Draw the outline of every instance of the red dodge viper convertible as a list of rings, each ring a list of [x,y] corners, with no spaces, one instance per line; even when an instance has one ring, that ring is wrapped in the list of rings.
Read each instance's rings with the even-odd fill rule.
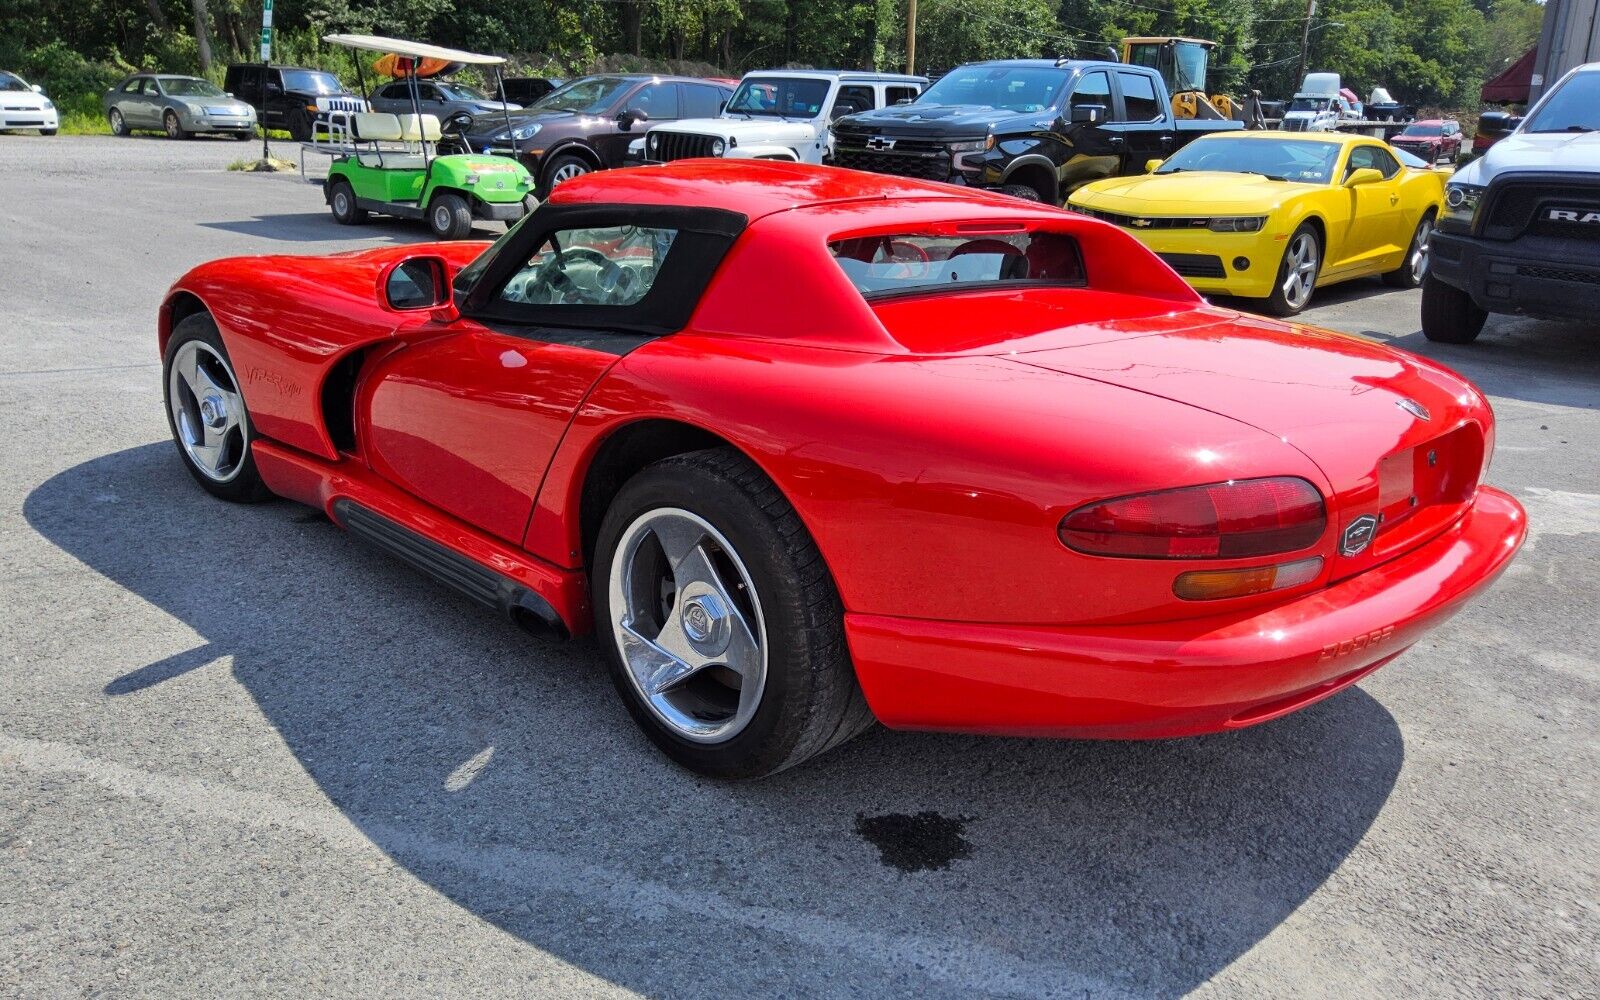
[[[404,246],[330,256],[229,258],[197,267],[174,285],[159,316],[167,407],[181,460],[205,490],[235,502],[283,496],[320,508],[342,527],[543,635],[599,634],[624,703],[657,746],[688,768],[721,777],[768,774],[839,744],[869,726],[1061,737],[1165,738],[1254,725],[1326,698],[1388,662],[1490,584],[1516,553],[1526,529],[1516,500],[1482,483],[1494,440],[1488,402],[1463,378],[1419,358],[1356,338],[1213,309],[1134,238],[1085,216],[955,187],[784,163],[692,161],[572,180],[494,244]]]

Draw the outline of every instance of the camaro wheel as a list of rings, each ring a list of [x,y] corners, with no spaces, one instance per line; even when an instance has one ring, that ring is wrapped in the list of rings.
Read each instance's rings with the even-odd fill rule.
[[[1407,250],[1406,255],[1400,267],[1393,271],[1383,275],[1384,282],[1392,287],[1405,288],[1415,288],[1421,284],[1427,272],[1428,260],[1428,246],[1433,224],[1433,216],[1427,213],[1419,223]]]
[[[429,224],[434,234],[441,240],[454,240],[467,238],[471,234],[473,218],[470,206],[463,196],[449,192],[442,192],[434,197],[429,209]]]
[[[1476,339],[1486,322],[1487,312],[1479,307],[1466,292],[1445,283],[1430,274],[1425,274],[1422,283],[1421,321],[1423,335],[1430,341],[1455,344],[1466,344]]]
[[[1267,301],[1269,311],[1279,316],[1291,316],[1300,312],[1309,302],[1313,293],[1320,267],[1321,246],[1314,228],[1309,225],[1301,225],[1287,243],[1273,292]]]
[[[168,110],[163,117],[163,122],[166,135],[170,139],[180,140],[188,138],[188,133],[184,130],[178,117],[175,112]]]
[[[611,664],[614,683],[634,718],[656,745],[684,767],[716,777],[755,777],[784,769],[847,740],[874,721],[854,676],[843,633],[842,605],[820,554],[790,504],[754,464],[733,449],[722,448],[672,457],[645,468],[624,485],[607,512],[599,532],[591,579],[598,632]]]
[[[329,199],[330,209],[335,220],[342,225],[351,225],[365,223],[369,214],[367,210],[360,208],[349,182],[341,178],[332,181]]]
[[[564,153],[553,160],[548,169],[547,175],[546,192],[564,182],[586,174],[593,171],[588,162],[578,156]]]
[[[201,486],[217,497],[236,502],[256,502],[272,496],[258,474],[251,449],[252,428],[237,379],[231,367],[217,327],[208,313],[188,317],[175,327],[164,355],[163,382],[170,428],[186,468]]]
[[[108,114],[108,120],[111,131],[114,136],[124,136],[128,135],[128,130],[124,119],[120,111],[115,108],[111,108]]]

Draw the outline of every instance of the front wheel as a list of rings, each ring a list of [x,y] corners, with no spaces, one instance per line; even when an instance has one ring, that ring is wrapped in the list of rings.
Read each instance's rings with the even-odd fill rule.
[[[313,128],[312,120],[308,113],[303,110],[296,110],[288,117],[287,128],[293,141],[298,142],[306,142],[311,141]]]
[[[272,497],[257,470],[252,448],[253,427],[218,328],[209,314],[201,313],[186,318],[174,328],[164,355],[163,385],[170,430],[187,471],[209,494],[234,502],[258,502]]]
[[[571,154],[563,154],[556,157],[550,164],[547,171],[544,192],[546,194],[560,184],[592,172],[590,164],[581,157]]]
[[[471,235],[473,218],[469,203],[461,195],[450,192],[442,192],[435,196],[429,208],[429,224],[434,235],[441,240],[453,240],[464,239]]]
[[[1400,267],[1382,276],[1385,283],[1391,287],[1407,289],[1420,286],[1427,272],[1429,240],[1433,225],[1433,216],[1427,213],[1418,224]]]
[[[183,127],[175,112],[168,110],[163,117],[163,124],[166,135],[169,139],[178,140],[188,139],[189,134]]]
[[[120,137],[127,136],[129,133],[125,120],[120,110],[116,108],[112,108],[108,113],[108,120],[112,135]]]
[[[50,128],[52,129],[40,129],[38,133],[42,136],[54,136],[58,134],[58,129]]]
[[[1293,234],[1287,244],[1276,278],[1275,286],[1267,302],[1268,309],[1275,315],[1282,317],[1292,316],[1302,311],[1311,299],[1320,269],[1321,245],[1315,230],[1310,224],[1303,224]]]
[[[1423,335],[1430,341],[1453,344],[1468,344],[1477,338],[1486,322],[1487,312],[1478,306],[1467,293],[1428,274],[1422,282],[1421,322]]]
[[[1045,199],[1031,186],[1023,184],[1007,184],[1001,186],[997,189],[999,193],[1011,196],[1028,202],[1042,203]]]
[[[789,767],[841,743],[869,727],[874,720],[856,680],[844,638],[841,603],[827,567],[797,515],[775,485],[747,457],[728,447],[670,457],[646,468],[624,484],[602,520],[590,575],[599,636],[611,666],[614,684],[632,716],[656,746],[682,766],[710,777],[759,777]]]

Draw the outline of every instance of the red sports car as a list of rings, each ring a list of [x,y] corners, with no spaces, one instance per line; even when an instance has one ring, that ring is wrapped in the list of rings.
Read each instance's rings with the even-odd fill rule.
[[[1470,383],[1431,362],[1360,339],[1211,308],[1134,238],[1085,216],[956,187],[778,162],[692,161],[576,179],[495,243],[392,247],[319,258],[276,256],[224,259],[195,268],[173,286],[159,317],[168,411],[182,461],[204,489],[229,501],[290,497],[542,635],[599,634],[624,703],[656,744],[687,768],[722,777],[768,774],[841,743],[868,726],[1041,736],[1151,738],[1221,731],[1276,718],[1333,694],[1389,661],[1484,588],[1507,566],[1524,537],[1523,511],[1510,495],[1482,484],[1494,441],[1491,407]]]

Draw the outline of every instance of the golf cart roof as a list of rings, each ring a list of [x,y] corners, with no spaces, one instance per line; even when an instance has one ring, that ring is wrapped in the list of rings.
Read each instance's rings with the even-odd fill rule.
[[[504,57],[478,54],[439,46],[379,36],[348,34],[331,34],[324,36],[324,41],[352,48],[423,59],[435,59],[450,63],[460,63],[478,65],[499,65],[506,61]]]

